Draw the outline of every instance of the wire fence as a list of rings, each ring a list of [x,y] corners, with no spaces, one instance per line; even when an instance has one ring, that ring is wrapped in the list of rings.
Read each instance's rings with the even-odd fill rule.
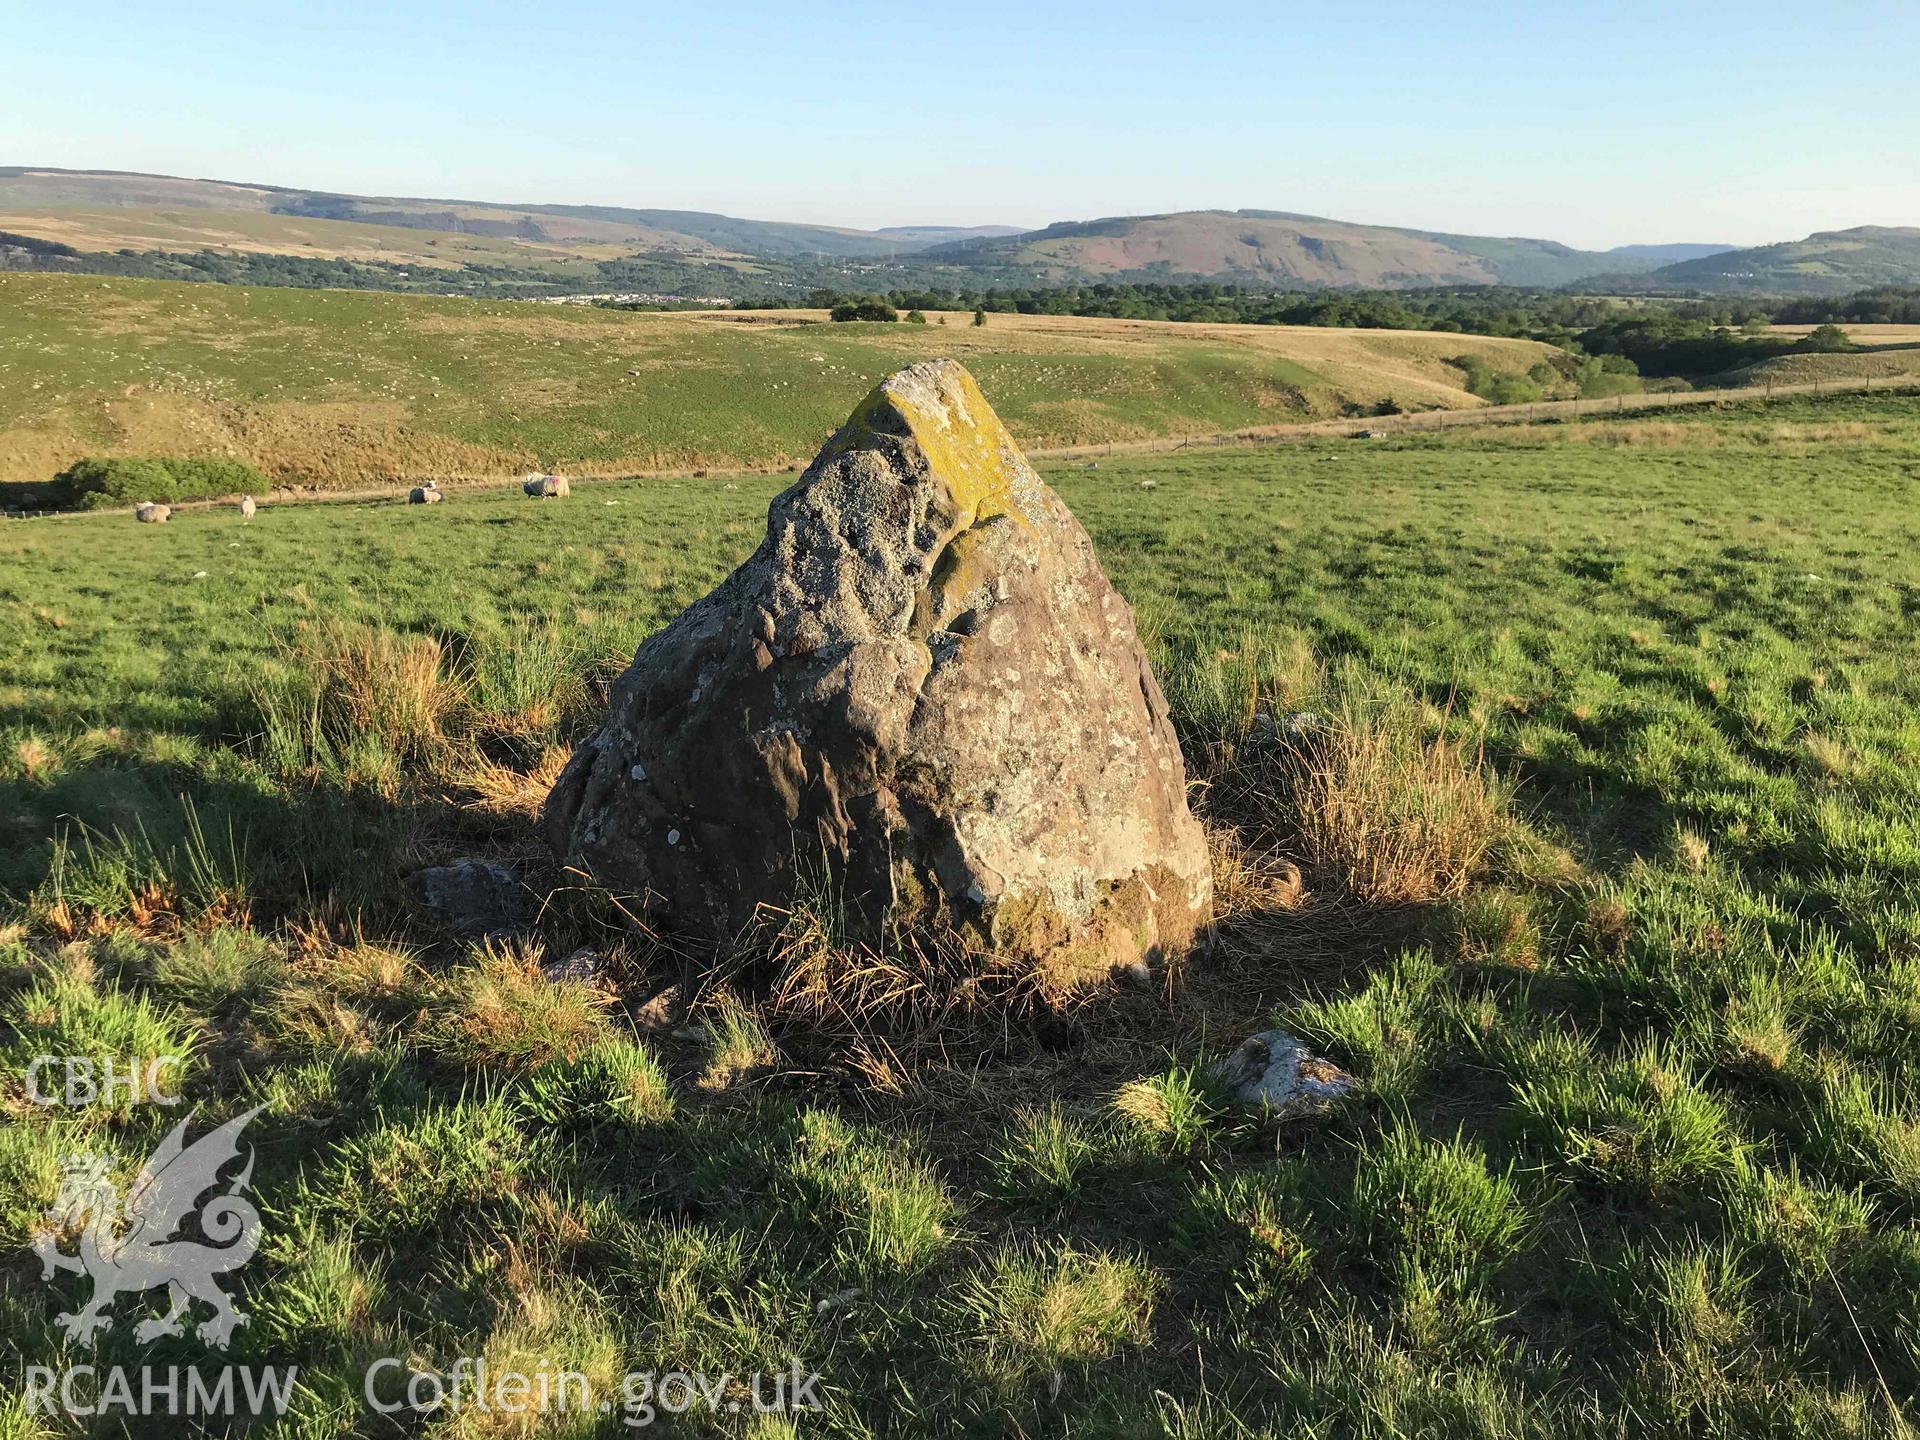
[[[1909,395],[1920,393],[1920,375],[1803,382],[1723,389],[1644,392],[1606,397],[1460,409],[1444,409],[1368,417],[1358,417],[1100,445],[1082,445],[1030,450],[1032,457],[1070,459],[1106,455],[1150,454],[1200,448],[1281,443],[1304,438],[1386,437],[1428,430],[1462,426],[1513,425],[1636,416],[1701,407],[1731,408],[1783,398],[1848,394]]]

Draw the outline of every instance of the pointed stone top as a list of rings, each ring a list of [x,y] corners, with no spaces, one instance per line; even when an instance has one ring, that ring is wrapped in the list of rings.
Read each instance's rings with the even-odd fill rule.
[[[968,371],[956,361],[944,358],[916,363],[885,378],[857,407],[822,452],[815,465],[831,462],[854,450],[870,448],[879,435],[911,440],[926,460],[929,477],[949,491],[953,510],[967,525],[1000,514],[1020,515],[1026,510],[1019,493],[1038,482],[1018,446]]]

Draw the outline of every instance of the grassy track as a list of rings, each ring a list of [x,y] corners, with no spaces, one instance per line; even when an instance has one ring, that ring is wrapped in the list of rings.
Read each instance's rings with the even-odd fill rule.
[[[973,368],[1022,442],[1036,447],[1218,431],[1328,415],[1393,396],[1405,406],[1476,406],[1451,358],[1474,353],[1496,368],[1527,369],[1548,351],[1531,343],[1460,336],[998,316],[978,330],[956,315],[946,325],[831,325],[807,315],[647,314],[380,294],[186,285],[60,276],[0,275],[0,481],[42,482],[80,454],[239,455],[289,484],[336,488],[412,476],[503,475],[541,465],[589,475],[786,465],[809,458],[854,396],[907,360],[953,353]]]
[[[1216,953],[1167,991],[1112,993],[1065,1017],[863,1046],[751,995],[710,996],[696,1029],[653,1029],[639,1002],[678,971],[664,954],[625,946],[603,986],[542,981],[523,952],[458,945],[409,908],[401,876],[437,857],[533,854],[529,808],[631,646],[714,582],[756,542],[775,477],[584,484],[563,504],[476,493],[430,509],[375,503],[186,513],[162,528],[104,515],[0,530],[0,1048],[0,1219],[13,1252],[51,1200],[59,1155],[84,1141],[132,1168],[175,1115],[35,1111],[16,1091],[26,1055],[140,1046],[191,1050],[184,1088],[209,1120],[254,1106],[269,1246],[244,1275],[243,1358],[303,1367],[295,1435],[394,1434],[356,1401],[369,1356],[539,1358],[606,1378],[623,1369],[817,1369],[827,1409],[794,1429],[743,1413],[689,1414],[673,1433],[885,1435],[1896,1435],[1920,1374],[1920,462],[1920,403],[1850,396],[1668,418],[1139,458],[1052,473],[1149,635],[1216,836],[1230,910]],[[1360,1099],[1319,1123],[1272,1129],[1226,1105],[1197,1066],[1273,1022],[1293,1028],[1366,1082]],[[49,1317],[84,1293],[17,1258],[0,1271],[0,1366],[71,1359]],[[1321,714],[1328,797],[1260,715]],[[507,1417],[470,1412],[409,1422],[431,1434],[517,1433]],[[352,709],[352,678],[383,675],[420,707]],[[545,922],[552,953],[595,932],[570,900]],[[129,1316],[105,1340],[106,1357],[136,1364]],[[586,1414],[570,1433],[622,1433],[616,1416]],[[0,1436],[44,1433],[1,1407]],[[1300,862],[1302,897],[1264,856]],[[1359,820],[1389,839],[1353,854]]]

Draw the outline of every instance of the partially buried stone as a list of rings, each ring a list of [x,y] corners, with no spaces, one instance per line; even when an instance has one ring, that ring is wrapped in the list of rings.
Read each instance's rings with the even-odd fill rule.
[[[1283,1120],[1319,1114],[1356,1087],[1353,1078],[1322,1057],[1314,1055],[1301,1039],[1279,1029],[1256,1033],[1214,1067],[1214,1075],[1244,1103],[1270,1111]]]
[[[503,864],[476,859],[460,859],[446,865],[423,868],[410,877],[414,894],[423,908],[455,934],[467,938],[511,936],[528,930],[534,918],[533,896],[512,869]]]

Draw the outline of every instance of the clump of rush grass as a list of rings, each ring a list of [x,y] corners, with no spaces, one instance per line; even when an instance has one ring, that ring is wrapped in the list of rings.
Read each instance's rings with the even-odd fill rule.
[[[555,1056],[531,1071],[525,1080],[523,1108],[540,1123],[557,1128],[594,1129],[607,1124],[663,1124],[672,1117],[674,1100],[664,1069],[650,1050],[632,1038],[609,1035],[574,1055]]]
[[[488,940],[475,951],[471,963],[446,973],[437,987],[437,1011],[430,1026],[433,1044],[452,1059],[471,1066],[522,1068],[580,1055],[610,1036],[606,1011],[610,998],[595,987],[578,981],[549,979],[542,971],[542,948]]]
[[[1168,1155],[1196,1155],[1211,1149],[1224,1138],[1234,1112],[1231,1097],[1218,1080],[1202,1067],[1174,1062],[1162,1073],[1130,1081],[1115,1094],[1113,1105],[1118,1115],[1151,1146]]]
[[[1057,1393],[1069,1367],[1097,1365],[1125,1346],[1145,1343],[1159,1286],[1158,1277],[1139,1261],[1103,1250],[1053,1243],[1004,1247],[959,1287],[954,1301],[965,1331],[983,1351],[989,1373],[1006,1382],[1046,1376]]]
[[[798,1219],[831,1235],[833,1251],[849,1269],[878,1284],[926,1270],[952,1243],[957,1203],[943,1176],[911,1138],[882,1134],[829,1110],[814,1108],[800,1114],[795,1146],[786,1170],[798,1184]]]
[[[1442,734],[1428,736],[1417,708],[1404,700],[1376,708],[1349,705],[1287,744],[1269,774],[1266,796],[1283,817],[1282,827],[1294,835],[1308,870],[1368,905],[1391,906],[1431,902],[1462,893],[1478,873],[1508,824],[1507,795],[1477,748]]]
[[[384,1272],[376,1257],[357,1252],[348,1234],[321,1227],[304,1215],[291,1232],[269,1232],[264,1248],[269,1257],[283,1267],[282,1280],[255,1306],[259,1324],[280,1343],[304,1346],[318,1344],[344,1345],[371,1328],[385,1293]]]
[[[1544,1040],[1514,1057],[1516,1120],[1568,1175],[1634,1196],[1668,1197],[1682,1192],[1695,1193],[1739,1182],[1750,1174],[1752,1145],[1739,1130],[1729,1104],[1704,1086],[1684,1052],[1671,1043],[1649,1035],[1611,1059],[1598,1056],[1586,1045]]]
[[[1224,1279],[1241,1302],[1254,1307],[1295,1291],[1312,1277],[1317,1257],[1309,1211],[1302,1193],[1302,1181],[1313,1172],[1308,1165],[1297,1161],[1251,1169],[1229,1169],[1209,1176],[1192,1190],[1185,1211],[1172,1217],[1172,1234],[1183,1253],[1206,1274]]]
[[[588,684],[579,636],[550,625],[486,632],[468,639],[464,663],[469,678],[463,689],[463,703],[471,719],[483,728],[511,737],[535,737],[552,734],[588,702]]]
[[[160,1077],[161,1083],[175,1092],[196,1078],[206,1037],[204,1027],[182,1007],[116,985],[93,953],[102,942],[70,944],[33,967],[27,984],[0,1006],[0,1064],[8,1078],[7,1091],[22,1090],[29,1065],[39,1056],[121,1057],[121,1064],[153,1062],[162,1057],[180,1057],[180,1064]],[[98,1113],[124,1116],[136,1103],[129,1087],[122,1086],[100,1099]]]
[[[1350,1232],[1375,1263],[1387,1272],[1478,1275],[1507,1258],[1518,1247],[1529,1217],[1509,1175],[1491,1170],[1481,1149],[1461,1139],[1428,1138],[1402,1125],[1362,1152],[1357,1166],[1349,1210]]]
[[[267,990],[283,973],[284,957],[279,947],[256,931],[221,926],[200,934],[187,936],[171,944],[154,947],[147,966],[155,987],[206,1014],[233,1000],[257,996]]]
[[[1657,1254],[1640,1268],[1636,1309],[1651,1332],[1654,1364],[1671,1384],[1715,1385],[1723,1383],[1724,1356],[1746,1340],[1754,1319],[1754,1275],[1734,1249],[1726,1244]]]
[[[246,845],[230,819],[209,831],[191,795],[182,798],[177,840],[156,842],[143,824],[100,834],[78,824],[55,835],[46,879],[29,900],[28,913],[44,929],[62,939],[126,927],[143,934],[176,934],[187,926],[209,929],[246,926],[252,911],[252,879]]]
[[[1736,1236],[1783,1269],[1804,1273],[1822,1273],[1831,1268],[1836,1254],[1869,1234],[1874,1211],[1862,1188],[1843,1188],[1805,1179],[1795,1166],[1784,1171],[1759,1168],[1751,1182],[1740,1187],[1730,1201],[1729,1210]]]
[[[301,1054],[369,1053],[412,1028],[422,1015],[431,1013],[436,1000],[433,981],[412,951],[360,937],[340,945],[319,936],[308,936],[258,1008],[258,1020],[267,1034]]]
[[[989,1158],[989,1172],[996,1193],[1011,1199],[1066,1200],[1085,1189],[1104,1151],[1103,1136],[1083,1120],[1068,1113],[1057,1101],[1040,1107],[1024,1107],[1015,1112],[1004,1135]]]
[[[1371,976],[1366,987],[1354,994],[1303,1000],[1288,1009],[1284,1023],[1364,1080],[1368,1093],[1383,1103],[1403,1103],[1415,1093],[1444,1051],[1439,1030],[1448,1014],[1453,993],[1449,973],[1424,949],[1399,952]]]
[[[281,648],[280,665],[258,678],[250,694],[261,725],[260,742],[270,765],[283,775],[329,775],[390,780],[396,767],[432,759],[442,750],[448,725],[462,696],[462,687],[451,673],[441,642],[429,635],[400,633],[363,623],[332,619],[303,623]]]
[[[776,1016],[803,1022],[811,1033],[854,1047],[876,1045],[878,1037],[915,1046],[933,1045],[948,1029],[987,1014],[1000,1022],[1010,1015],[1028,1014],[1044,999],[1046,976],[954,931],[898,930],[876,944],[848,935],[839,909],[824,896],[803,897],[788,910],[767,909],[742,951],[773,974],[768,1008]]]
[[[706,1066],[699,1083],[703,1089],[723,1090],[750,1076],[768,1071],[779,1062],[779,1052],[760,1013],[730,990],[721,987],[704,999],[701,1008],[701,1027],[707,1042]]]
[[[293,1191],[294,1209],[321,1222],[337,1222],[361,1242],[395,1240],[420,1233],[449,1216],[482,1204],[503,1202],[553,1157],[545,1138],[522,1128],[510,1098],[497,1095],[450,1104],[425,1104],[340,1139],[320,1163],[303,1172]]]
[[[1801,1122],[1804,1129],[1803,1152],[1831,1171],[1864,1182],[1871,1192],[1878,1192],[1907,1207],[1920,1206],[1920,1125],[1899,1087],[1880,1075],[1866,1073],[1836,1060],[1815,1067],[1812,1100]]]

